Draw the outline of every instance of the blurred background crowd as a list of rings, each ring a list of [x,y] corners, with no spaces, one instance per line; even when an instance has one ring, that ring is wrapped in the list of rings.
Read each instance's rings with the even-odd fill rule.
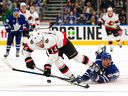
[[[20,7],[19,6],[21,2],[25,2],[27,5],[27,9],[29,10],[30,5],[34,4],[35,8],[38,13],[40,17],[40,21],[53,21],[57,24],[59,25],[64,24],[83,24],[96,25],[99,18],[105,13],[106,13],[107,8],[111,6],[113,9],[115,13],[119,15],[119,19],[122,25],[128,23],[128,11],[127,13],[128,7],[128,0],[0,0],[0,21],[5,21],[7,17],[11,14],[12,14],[12,10],[16,7]]]

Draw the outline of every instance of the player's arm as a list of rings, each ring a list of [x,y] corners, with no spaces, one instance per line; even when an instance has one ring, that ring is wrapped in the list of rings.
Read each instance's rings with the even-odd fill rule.
[[[98,24],[100,26],[105,24],[105,13],[100,19],[99,17]]]
[[[54,45],[47,50],[48,56],[47,64],[50,64],[51,65],[56,62],[57,58],[58,60],[59,52],[57,46],[57,44]]]
[[[12,29],[12,27],[10,23],[11,23],[10,20],[12,18],[8,17],[10,18],[6,19],[5,23],[4,21],[5,30],[8,32],[10,32]]]
[[[31,54],[33,51],[33,49],[29,46],[30,45],[26,43],[23,47],[22,54],[23,54],[25,58],[26,66],[27,68],[34,69],[35,65],[35,64],[31,56]]]
[[[45,65],[44,66],[44,75],[49,76],[51,73],[51,68],[52,64],[56,62],[58,59],[59,53],[56,43],[55,45],[47,49],[48,60],[47,61]]]
[[[40,24],[39,14],[36,12],[36,17],[35,15],[36,19],[35,17],[36,28],[39,28],[37,26],[41,25]]]
[[[118,14],[115,14],[115,21],[116,25],[118,25],[119,27],[120,23]]]
[[[29,27],[29,23],[27,19],[26,20],[24,16],[24,27],[27,29],[25,30],[29,30],[30,26]]]
[[[106,72],[102,72],[102,74],[96,73],[98,72],[93,71],[90,75],[91,80],[99,83],[104,83],[112,81],[118,78],[119,77],[119,73],[118,69],[114,68],[111,70],[110,69],[108,73]],[[113,73],[113,71],[114,71],[114,72]]]

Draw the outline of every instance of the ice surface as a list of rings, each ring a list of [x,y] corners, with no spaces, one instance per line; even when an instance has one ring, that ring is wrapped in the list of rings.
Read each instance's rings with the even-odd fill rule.
[[[113,60],[118,67],[120,71],[120,77],[117,81],[109,83],[104,84],[100,84],[94,83],[90,81],[86,82],[90,85],[90,88],[88,89],[80,88],[80,87],[69,84],[66,82],[53,78],[48,78],[46,77],[29,74],[11,71],[4,62],[3,59],[4,59],[3,56],[5,52],[5,46],[0,46],[0,96],[52,96],[79,96],[98,96],[118,95],[122,95],[126,96],[128,93],[128,46],[124,46],[121,48],[117,47],[119,46],[114,46],[114,51],[111,53],[112,55]],[[26,68],[23,56],[21,53],[19,58],[15,57],[15,47],[12,47],[11,51],[8,57],[8,59],[11,65],[16,68],[30,71],[39,72],[38,70],[31,70]],[[68,60],[65,56],[65,63],[75,75],[75,76],[80,75],[82,75],[88,67],[79,63],[74,62],[73,60]],[[85,54],[88,56],[93,60],[95,60],[95,52],[98,48],[98,46],[75,46],[80,54]],[[35,62],[38,67],[43,69],[43,65],[44,65],[47,59],[47,56],[44,51],[34,50],[36,51],[32,53],[32,57],[34,58]],[[64,76],[58,70],[54,64],[52,68],[52,73],[55,74],[59,76]],[[49,79],[53,82],[49,83],[51,84],[47,83],[47,79]],[[109,46],[107,46],[107,50],[109,53]]]

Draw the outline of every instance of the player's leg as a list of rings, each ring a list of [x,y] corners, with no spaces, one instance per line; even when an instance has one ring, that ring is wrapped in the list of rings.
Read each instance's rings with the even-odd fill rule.
[[[8,33],[7,42],[6,48],[6,52],[4,56],[5,57],[7,57],[9,54],[11,47],[12,42],[13,44],[13,39],[15,34],[13,33]]]
[[[68,40],[67,39],[67,44],[63,47],[59,49],[59,50],[65,54],[69,59],[72,59],[79,63],[81,63],[91,66],[92,64],[92,63],[86,55],[82,55],[78,54],[78,52],[72,43]]]
[[[28,40],[29,36],[29,31],[23,31],[23,35],[22,39],[23,38],[22,42],[23,46]]]
[[[110,46],[110,50],[112,53],[113,49],[113,39],[112,41],[113,35],[111,30],[106,30],[107,38],[108,39],[108,43]]]
[[[20,49],[21,41],[22,33],[21,32],[17,32],[15,40],[16,42],[16,57],[19,57]]]
[[[66,66],[62,58],[62,57],[59,56],[58,59],[55,64],[56,64],[56,65],[62,74],[63,74],[72,80],[72,79],[76,78],[74,76],[67,65]]]
[[[114,30],[116,31],[113,31],[113,34],[119,47],[121,48],[122,46],[121,41],[120,37],[121,38],[118,32],[118,30]]]

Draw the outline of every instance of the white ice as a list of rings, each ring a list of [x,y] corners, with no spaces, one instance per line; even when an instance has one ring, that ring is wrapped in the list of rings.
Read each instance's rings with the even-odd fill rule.
[[[86,89],[73,85],[70,84],[64,81],[59,80],[54,78],[49,78],[41,76],[19,72],[14,71],[10,70],[4,62],[3,57],[3,56],[5,53],[5,46],[0,46],[0,96],[52,96],[72,96],[93,96],[100,95],[98,96],[118,95],[122,95],[126,96],[128,93],[128,58],[127,60],[128,54],[128,46],[124,46],[121,48],[117,47],[119,46],[114,46],[114,51],[111,53],[112,55],[113,60],[119,69],[120,71],[120,76],[118,80],[114,82],[104,84],[100,84],[94,83],[90,81],[86,82],[90,85],[90,88]],[[15,57],[15,47],[12,47],[10,53],[8,57],[8,60],[13,67],[15,68],[30,71],[39,72],[41,72],[35,69],[34,70],[28,69],[26,68],[23,56],[21,53],[19,58]],[[88,66],[78,63],[77,63],[72,60],[68,60],[66,56],[65,58],[65,63],[75,75],[75,76],[80,75],[81,75],[85,72],[88,67]],[[38,67],[43,69],[43,65],[46,63],[47,57],[47,56],[44,51],[34,50],[36,51],[32,53],[32,56],[35,61],[35,62]],[[80,54],[85,54],[90,57],[91,60],[95,60],[95,51],[97,50],[98,46],[75,46]],[[62,75],[54,64],[52,67],[52,73],[57,75],[60,76],[64,76],[63,73]],[[53,82],[49,83],[51,84],[47,83],[47,79],[49,79]],[[107,50],[109,53],[109,46],[107,46]]]

